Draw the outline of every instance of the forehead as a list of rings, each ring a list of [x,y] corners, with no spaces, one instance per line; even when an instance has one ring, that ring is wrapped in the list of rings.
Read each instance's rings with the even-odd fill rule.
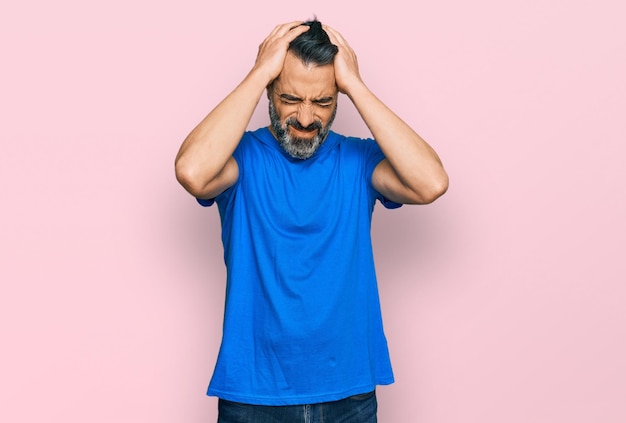
[[[279,94],[290,94],[298,97],[309,100],[322,97],[334,96],[337,91],[334,74],[334,67],[332,64],[320,66],[312,65],[306,65],[299,59],[291,53],[287,53],[282,70],[278,78],[275,82],[275,91]]]

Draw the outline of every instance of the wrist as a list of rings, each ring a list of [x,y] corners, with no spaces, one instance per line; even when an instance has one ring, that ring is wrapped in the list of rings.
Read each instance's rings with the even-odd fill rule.
[[[254,89],[256,91],[264,91],[267,87],[273,80],[268,74],[261,69],[253,68],[246,76],[243,81],[242,84]]]
[[[254,84],[265,88],[276,78],[269,72],[268,72],[262,68],[254,66],[249,72],[245,79]]]
[[[360,78],[356,77],[351,80],[343,83],[341,87],[340,86],[340,91],[347,95],[350,99],[354,101],[354,98],[357,98],[370,92],[368,88]]]

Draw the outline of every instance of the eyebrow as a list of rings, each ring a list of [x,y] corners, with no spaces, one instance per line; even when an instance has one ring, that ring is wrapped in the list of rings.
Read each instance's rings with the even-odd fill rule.
[[[325,97],[313,100],[313,102],[318,103],[328,103],[333,101],[334,99],[334,97],[332,96],[327,96],[329,97]]]
[[[296,96],[295,96],[288,94],[280,94],[279,97],[286,100],[293,101],[302,101],[302,99]]]
[[[324,97],[317,99],[312,100],[313,103],[321,104],[326,103],[332,102],[334,100],[334,96],[327,96],[329,97]],[[296,96],[288,94],[280,94],[279,97],[286,100],[291,101],[303,101],[302,99]]]

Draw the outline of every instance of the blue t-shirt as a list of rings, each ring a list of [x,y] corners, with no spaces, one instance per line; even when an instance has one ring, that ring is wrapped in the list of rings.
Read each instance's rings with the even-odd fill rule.
[[[332,401],[373,390],[376,385],[393,383],[393,375],[383,329],[370,235],[371,219],[376,198],[389,208],[401,206],[386,200],[373,189],[371,179],[374,168],[384,157],[375,141],[341,136],[331,131],[317,152],[307,160],[291,159],[266,127],[252,132],[246,132],[233,155],[238,164],[239,176],[236,183],[216,198],[222,223],[222,237],[227,274],[226,299],[222,344],[207,393],[228,400],[252,404],[273,405],[305,404]],[[212,205],[213,200],[198,200],[204,206]]]

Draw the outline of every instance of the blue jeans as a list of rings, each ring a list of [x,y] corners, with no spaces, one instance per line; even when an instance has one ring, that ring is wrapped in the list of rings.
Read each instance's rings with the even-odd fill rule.
[[[305,405],[273,406],[250,405],[219,399],[218,404],[218,423],[377,423],[377,402],[374,390],[369,393],[356,395],[337,401]]]

